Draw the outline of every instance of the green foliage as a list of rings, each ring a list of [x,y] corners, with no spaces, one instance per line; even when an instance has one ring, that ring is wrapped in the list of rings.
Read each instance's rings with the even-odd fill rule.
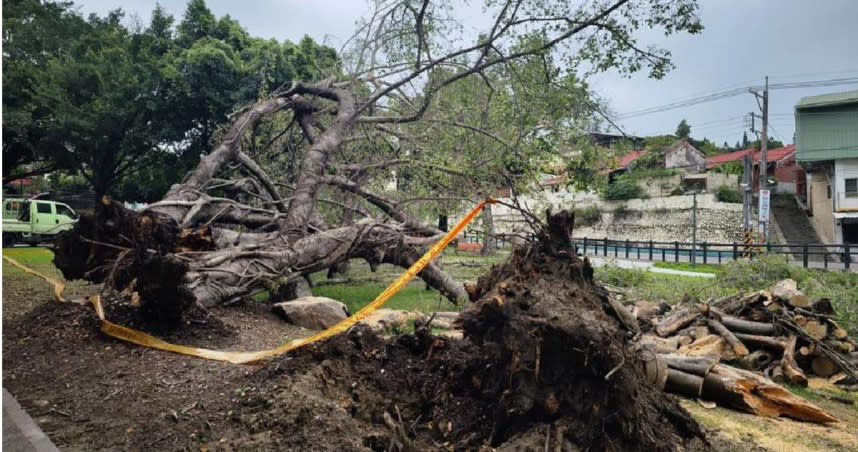
[[[594,204],[583,208],[574,208],[575,222],[575,226],[591,226],[601,222],[601,212],[598,206]]]
[[[684,138],[690,138],[691,127],[684,118],[678,125],[676,131],[674,135],[681,139]]]
[[[742,203],[742,197],[738,190],[728,186],[724,185],[717,187],[715,192],[717,200],[721,202],[732,203]]]
[[[784,146],[784,142],[771,138],[767,138],[767,149],[771,150],[772,149],[779,148]],[[761,142],[758,138],[750,143],[749,147],[753,147],[757,149],[761,149]]]
[[[682,173],[680,170],[673,168],[653,167],[651,168],[646,168],[636,169],[628,173],[628,177],[633,180],[638,181],[645,179],[654,179],[671,177]]]
[[[27,164],[43,165],[47,170],[66,170],[83,175],[98,194],[106,193],[132,200],[156,200],[210,149],[213,138],[232,110],[265,96],[296,78],[318,79],[337,62],[334,50],[320,45],[306,37],[298,44],[251,38],[239,24],[227,16],[217,19],[201,0],[192,0],[174,34],[174,19],[159,6],[154,9],[148,26],[129,29],[123,24],[123,14],[119,9],[103,17],[92,15],[85,19],[69,3],[16,0],[4,3],[4,92],[3,178]],[[259,140],[265,142],[271,137],[261,136]]]
[[[643,190],[638,186],[636,182],[627,176],[623,175],[618,177],[613,183],[605,186],[602,192],[602,198],[606,200],[627,200],[641,197]]]
[[[664,156],[661,149],[648,149],[646,153],[634,160],[630,165],[632,172],[636,172],[652,170],[664,169]]]
[[[692,144],[702,152],[706,156],[712,156],[721,154],[724,150],[717,145],[706,138],[701,141],[693,141]]]
[[[710,171],[717,173],[729,174],[733,175],[737,175],[741,176],[744,172],[744,166],[742,162],[736,161],[730,161],[718,165],[711,169]]]
[[[628,217],[632,215],[633,211],[625,204],[620,204],[616,206],[613,212],[614,220],[623,219]]]

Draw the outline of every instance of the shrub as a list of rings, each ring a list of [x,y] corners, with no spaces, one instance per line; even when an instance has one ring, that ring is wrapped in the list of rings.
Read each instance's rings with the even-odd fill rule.
[[[744,171],[744,167],[742,162],[734,161],[726,162],[716,166],[711,170],[712,172],[719,173],[735,175],[741,176]]]
[[[676,186],[670,193],[670,196],[676,196],[683,195],[685,192],[684,188],[680,186]]]
[[[597,205],[591,205],[584,208],[578,208],[574,209],[576,227],[577,225],[584,226],[591,226],[601,221],[601,211]]]
[[[613,183],[606,186],[603,191],[602,196],[604,200],[626,200],[638,198],[642,195],[642,190],[635,182],[626,177],[618,177]]]
[[[625,218],[632,215],[633,211],[625,204],[619,204],[613,212],[615,220]]]
[[[721,185],[716,190],[716,194],[717,200],[721,202],[734,203],[742,203],[742,197],[738,190],[737,190],[725,185]]]

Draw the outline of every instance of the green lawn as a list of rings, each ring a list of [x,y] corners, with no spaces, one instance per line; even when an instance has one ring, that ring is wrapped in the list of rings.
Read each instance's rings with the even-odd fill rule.
[[[413,282],[394,295],[384,307],[394,309],[418,310],[424,312],[459,310],[460,307],[442,297],[435,290],[425,290],[425,283],[418,280]],[[332,298],[340,301],[346,304],[350,312],[354,313],[373,300],[385,289],[386,285],[375,283],[349,284],[318,286],[313,288],[314,295]]]
[[[51,250],[41,247],[17,247],[13,248],[3,248],[3,255],[14,259],[22,264],[42,273],[55,276],[60,276],[60,272],[55,268],[52,262],[54,256]],[[16,276],[25,274],[25,272],[3,260],[3,273],[7,276]]]

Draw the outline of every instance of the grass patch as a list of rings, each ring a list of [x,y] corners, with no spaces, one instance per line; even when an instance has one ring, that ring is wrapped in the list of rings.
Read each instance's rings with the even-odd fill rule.
[[[690,263],[684,262],[654,262],[652,266],[659,268],[704,273],[718,274],[721,270],[720,265],[710,264],[697,264],[693,267]]]
[[[714,279],[651,272],[642,270],[621,268],[613,265],[606,265],[594,269],[597,281],[626,289],[629,299],[643,299],[653,301],[663,301],[669,304],[674,304],[681,300],[685,294],[701,299],[713,296],[717,297],[737,293],[736,289],[720,286]]]
[[[671,304],[678,302],[684,294],[703,300],[710,297],[717,297],[769,288],[779,281],[788,278],[795,280],[799,289],[813,301],[823,298],[830,299],[837,314],[839,323],[853,335],[858,334],[858,284],[858,274],[849,272],[816,270],[788,264],[785,256],[760,256],[752,261],[734,261],[716,267],[716,278],[710,279],[664,274],[632,269],[625,269],[609,265],[597,268],[596,275],[599,281],[626,289],[630,298],[641,298],[653,301],[664,301]],[[681,263],[658,267],[689,270]],[[698,269],[705,266],[697,265]]]
[[[384,307],[391,309],[417,310],[422,312],[449,311],[456,311],[459,307],[441,296],[437,291],[425,289],[425,284],[421,281],[414,281],[392,297]],[[386,285],[375,283],[349,284],[318,286],[313,288],[314,295],[335,299],[344,303],[352,313],[356,312],[373,300],[385,289]]]
[[[50,249],[42,247],[16,247],[12,248],[3,248],[3,256],[7,256],[34,270],[58,277],[61,273],[55,268],[52,262],[54,257],[53,253]],[[21,270],[3,260],[3,272],[4,276],[17,276],[26,274]]]

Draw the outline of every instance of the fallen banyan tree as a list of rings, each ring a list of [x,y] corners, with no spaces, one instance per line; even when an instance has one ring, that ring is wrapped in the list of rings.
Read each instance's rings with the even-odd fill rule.
[[[323,447],[350,450],[425,450],[443,447],[453,450],[472,450],[487,446],[507,450],[668,450],[709,449],[703,430],[677,402],[653,384],[652,360],[630,341],[636,334],[617,315],[605,290],[594,281],[590,263],[577,257],[569,241],[572,217],[564,213],[551,218],[549,229],[535,242],[516,248],[506,262],[495,266],[467,290],[472,303],[460,316],[464,340],[432,336],[424,325],[414,334],[382,339],[361,325],[329,340],[311,345],[270,364],[264,373],[278,388],[245,404],[236,418],[247,425],[248,435],[226,440],[236,448],[263,447],[268,440],[285,449]]]

